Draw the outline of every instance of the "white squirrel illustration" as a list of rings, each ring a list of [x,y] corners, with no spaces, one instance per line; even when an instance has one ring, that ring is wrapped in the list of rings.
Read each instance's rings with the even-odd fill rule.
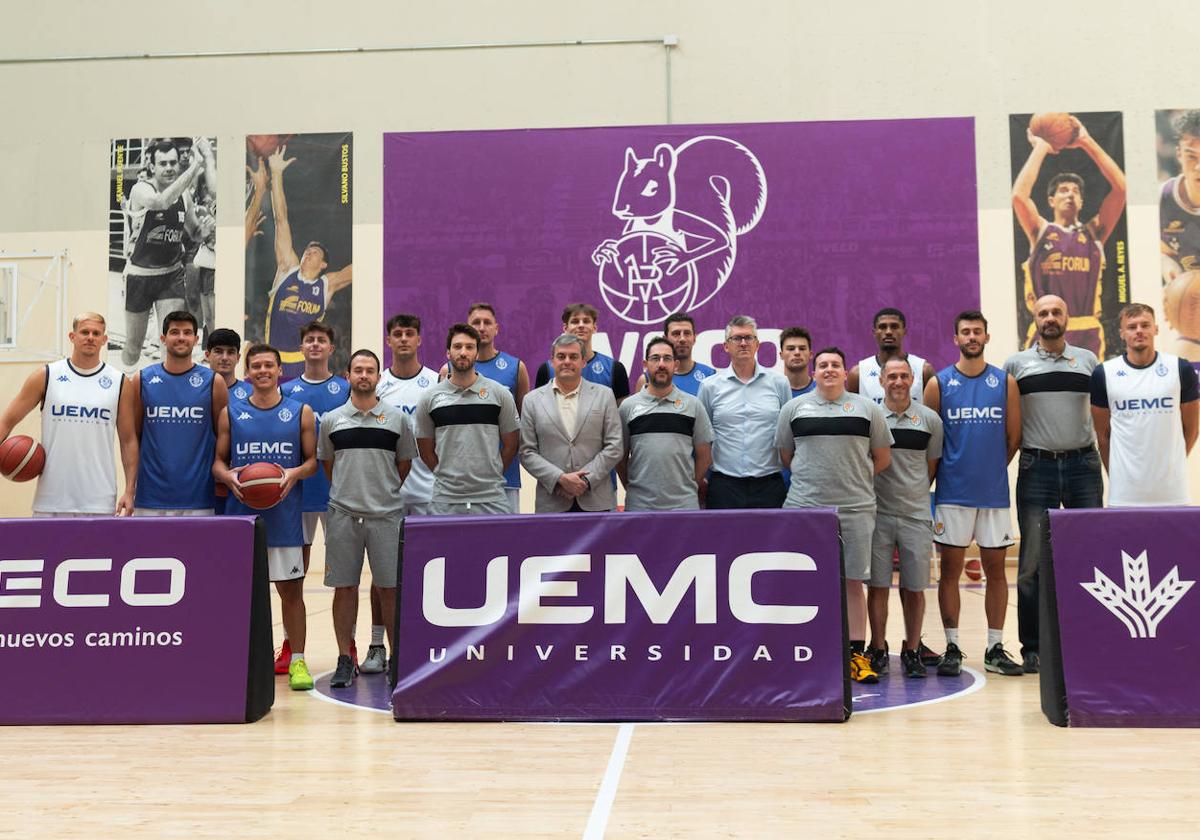
[[[629,282],[630,296],[646,301],[655,290],[662,296],[661,281],[686,268],[694,287],[684,300],[682,309],[698,306],[710,299],[726,282],[736,257],[738,237],[752,229],[763,215],[767,197],[767,181],[762,166],[751,151],[738,142],[719,136],[705,135],[690,139],[676,147],[664,143],[657,145],[651,157],[639,159],[632,148],[626,148],[623,171],[615,192],[612,214],[626,223],[619,239],[604,240],[592,253],[592,261],[603,269],[609,263]],[[641,233],[662,241],[650,251],[651,266],[636,265],[632,257],[625,256],[629,271],[622,264],[621,243]]]

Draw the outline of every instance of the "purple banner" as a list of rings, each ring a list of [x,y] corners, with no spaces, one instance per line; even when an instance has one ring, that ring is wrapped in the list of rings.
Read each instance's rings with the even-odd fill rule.
[[[979,304],[976,180],[973,119],[946,119],[631,127],[385,134],[385,317],[402,311],[421,315],[426,326],[422,361],[437,369],[447,326],[465,319],[470,302],[487,299],[498,308],[498,346],[537,367],[560,329],[562,307],[577,300],[594,304],[601,312],[595,348],[620,359],[635,377],[643,341],[659,331],[667,313],[687,309],[697,320],[696,360],[726,366],[721,330],[732,315],[747,314],[759,319],[763,364],[772,365],[779,328],[807,325],[817,348],[836,343],[855,361],[876,351],[870,321],[877,308],[896,305],[907,311],[909,347],[939,366],[952,362],[953,316]]]
[[[825,509],[469,517],[407,518],[403,546],[397,683],[392,700],[396,719],[464,719],[603,720],[626,719],[841,721],[848,716],[837,514]]]
[[[0,724],[243,722],[246,718],[247,665],[254,541],[253,519],[225,518],[0,520],[5,538],[0,555],[0,669],[6,676],[0,689]]]
[[[1200,649],[1200,592],[1191,591],[1200,573],[1195,547],[1200,541],[1200,508],[1152,510],[1078,510],[1050,512],[1055,579],[1069,722],[1073,726],[1200,726],[1200,682],[1183,663],[1192,661],[1191,653]]]

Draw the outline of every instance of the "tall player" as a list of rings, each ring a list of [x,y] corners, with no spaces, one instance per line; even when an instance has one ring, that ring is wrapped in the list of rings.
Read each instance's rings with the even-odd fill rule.
[[[234,496],[226,504],[227,515],[261,515],[267,528],[269,574],[280,597],[284,629],[292,650],[288,669],[289,685],[293,690],[310,690],[314,684],[303,655],[306,638],[306,613],[303,592],[304,583],[302,500],[294,485],[316,472],[315,416],[309,407],[281,395],[278,385],[281,369],[278,351],[268,344],[252,345],[246,353],[247,371],[255,389],[246,401],[232,403],[219,415],[216,457],[212,469],[214,477],[227,485]],[[281,501],[266,511],[256,511],[242,503],[242,489],[237,476],[241,468],[264,459],[279,464],[284,470]]]
[[[217,377],[223,380],[226,386],[228,400],[245,400],[253,389],[249,384],[238,382],[235,372],[239,359],[241,344],[241,338],[236,331],[226,328],[218,328],[205,336],[205,361]],[[223,515],[228,494],[228,488],[223,483],[214,481],[214,514]],[[219,413],[214,411],[214,422]]]
[[[1163,256],[1163,283],[1169,285],[1183,275],[1200,269],[1200,110],[1189,110],[1178,116],[1173,123],[1176,144],[1175,153],[1182,173],[1162,183],[1160,195],[1160,239]],[[1200,332],[1195,324],[1185,322],[1172,324],[1180,334],[1175,353],[1190,361],[1200,361]],[[1173,317],[1169,306],[1166,313],[1169,320]],[[1190,285],[1188,277],[1180,282]]]
[[[594,350],[592,346],[592,339],[598,329],[597,310],[586,303],[573,303],[564,308],[562,315],[562,332],[576,335],[583,340],[585,348],[585,360],[582,377],[589,381],[610,387],[613,391],[618,404],[629,395],[630,391],[627,371],[621,362]],[[548,383],[554,376],[553,365],[548,360],[538,368],[534,387],[540,387]]]
[[[674,348],[675,368],[673,378],[674,386],[693,396],[697,396],[702,381],[716,372],[714,368],[696,361],[693,357],[693,350],[697,337],[694,319],[687,312],[677,312],[669,315],[665,320],[663,326],[663,334]],[[647,375],[644,371],[639,377],[633,391],[638,394],[647,384]]]
[[[281,146],[268,159],[271,204],[274,221],[274,245],[276,261],[276,274],[269,293],[265,342],[278,341],[283,365],[283,381],[298,376],[303,371],[304,355],[295,338],[305,323],[323,318],[334,295],[352,282],[352,264],[335,271],[329,271],[329,255],[327,247],[319,241],[310,241],[299,256],[294,249],[283,180],[284,171],[296,160],[286,158],[286,146]],[[258,182],[264,178],[261,166],[251,171],[253,188],[258,191]]]
[[[135,426],[137,409],[125,376],[102,361],[99,355],[108,342],[105,319],[95,312],[85,312],[75,316],[68,338],[73,348],[70,356],[35,370],[26,379],[16,397],[0,417],[0,442],[40,403],[42,409],[41,440],[47,459],[35,493],[33,509],[34,517],[125,515],[132,513],[138,463],[138,443]],[[113,455],[114,432],[118,438],[126,487],[118,500]]]
[[[215,227],[215,219],[208,217],[202,223],[197,215],[190,188],[213,155],[207,138],[196,138],[188,168],[180,175],[180,154],[174,144],[165,140],[153,144],[149,150],[150,178],[138,181],[131,189],[125,209],[126,220],[125,243],[127,261],[124,272],[126,336],[122,351],[122,363],[130,372],[137,366],[152,309],[157,308],[160,316],[185,308],[183,233],[197,240],[205,240]]]
[[[877,312],[873,319],[873,334],[878,348],[875,354],[862,360],[849,371],[847,389],[871,398],[878,404],[883,404],[885,394],[881,370],[889,359],[898,358],[907,361],[913,376],[911,400],[922,403],[924,386],[936,375],[932,365],[917,355],[904,351],[904,340],[906,336],[906,318],[901,310],[891,307],[885,307]]]
[[[1104,340],[1100,317],[1101,277],[1104,265],[1104,245],[1124,211],[1126,191],[1125,176],[1117,164],[1091,136],[1081,122],[1072,117],[1077,133],[1076,139],[1063,148],[1081,149],[1096,165],[1110,187],[1095,217],[1082,221],[1084,180],[1075,173],[1063,172],[1051,179],[1047,189],[1047,202],[1053,218],[1049,220],[1041,215],[1032,197],[1032,192],[1046,157],[1057,152],[1048,142],[1030,132],[1026,134],[1032,147],[1030,155],[1014,181],[1012,201],[1017,219],[1028,239],[1030,255],[1025,265],[1025,300],[1031,314],[1038,298],[1050,294],[1061,297],[1073,315],[1067,325],[1066,342],[1092,351],[1100,358],[1104,358]],[[1031,324],[1027,346],[1033,341],[1035,326]]]
[[[213,515],[215,510],[214,485],[211,469],[215,451],[217,417],[229,402],[225,380],[211,370],[192,361],[192,353],[198,340],[199,325],[195,316],[185,310],[168,313],[164,321],[161,339],[166,355],[162,362],[148,366],[134,375],[131,390],[134,396],[139,436],[139,464],[134,514],[141,516],[181,515],[186,516]]]
[[[1008,597],[1005,563],[1006,548],[1012,544],[1007,465],[1020,446],[1021,432],[1020,396],[1014,377],[985,361],[983,352],[990,338],[983,313],[973,310],[960,313],[955,320],[955,343],[960,351],[960,360],[941,371],[926,386],[924,403],[943,420],[943,455],[936,473],[934,541],[941,545],[941,574],[939,584],[939,604],[948,646],[937,669],[940,676],[958,676],[963,658],[958,635],[961,600],[959,582],[964,567],[965,551],[973,539],[978,544],[986,580],[985,609],[988,624],[985,666],[988,671],[1016,677],[1024,673],[1003,648],[1002,640]]]

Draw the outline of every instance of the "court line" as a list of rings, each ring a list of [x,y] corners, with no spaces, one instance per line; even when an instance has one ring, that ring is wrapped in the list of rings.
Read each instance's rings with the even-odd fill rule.
[[[391,709],[379,709],[336,699],[325,694],[316,689],[315,683],[326,676],[333,674],[334,670],[330,670],[314,676],[314,688],[307,693],[313,697],[327,703],[347,708],[363,711],[386,715],[391,715]]]
[[[965,665],[961,668],[972,675],[975,679],[971,685],[958,692],[925,700],[893,706],[871,709],[853,710],[852,716],[910,709],[925,705],[950,701],[962,698],[981,690],[987,681],[985,674]]]
[[[587,823],[583,836],[584,840],[600,840],[604,836],[635,726],[635,723],[623,723],[618,726],[618,731],[602,782]]]

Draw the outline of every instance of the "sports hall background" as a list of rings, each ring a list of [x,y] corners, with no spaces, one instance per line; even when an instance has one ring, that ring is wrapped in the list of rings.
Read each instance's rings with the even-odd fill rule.
[[[384,131],[973,116],[976,121],[982,307],[992,323],[989,359],[998,364],[1016,348],[1008,114],[1047,110],[1124,112],[1132,298],[1160,306],[1154,110],[1200,106],[1200,78],[1186,70],[1191,64],[1178,4],[1149,0],[1132,7],[1110,0],[1087,4],[925,2],[920,5],[763,2],[736,4],[714,0],[611,1],[601,4],[469,0],[449,6],[369,0],[338,4],[308,0],[282,4],[235,0],[155,7],[49,0],[39,4],[6,4],[0,94],[8,129],[0,134],[0,251],[69,251],[71,273],[66,313],[107,306],[107,159],[111,137],[201,134],[219,137],[219,195],[241,196],[245,187],[239,150],[247,133],[354,131],[354,345],[381,349],[382,256],[382,144]],[[242,202],[219,203],[217,302],[218,324],[241,326],[243,298]],[[467,48],[330,55],[288,53],[236,57],[23,63],[21,59],[66,56],[224,51],[271,51],[421,45],[476,45]],[[17,361],[28,354],[0,349],[0,404],[7,404],[34,363]],[[34,487],[2,482],[0,515],[26,515]],[[41,318],[23,337],[49,347],[63,326]],[[439,367],[441,336],[429,335],[421,360]],[[642,38],[660,43],[572,45],[564,42]],[[36,412],[17,431],[38,435]],[[1193,496],[1200,487],[1200,469],[1192,459]],[[660,41],[667,34],[680,39],[670,51]],[[546,46],[504,46],[517,42],[554,42]]]

